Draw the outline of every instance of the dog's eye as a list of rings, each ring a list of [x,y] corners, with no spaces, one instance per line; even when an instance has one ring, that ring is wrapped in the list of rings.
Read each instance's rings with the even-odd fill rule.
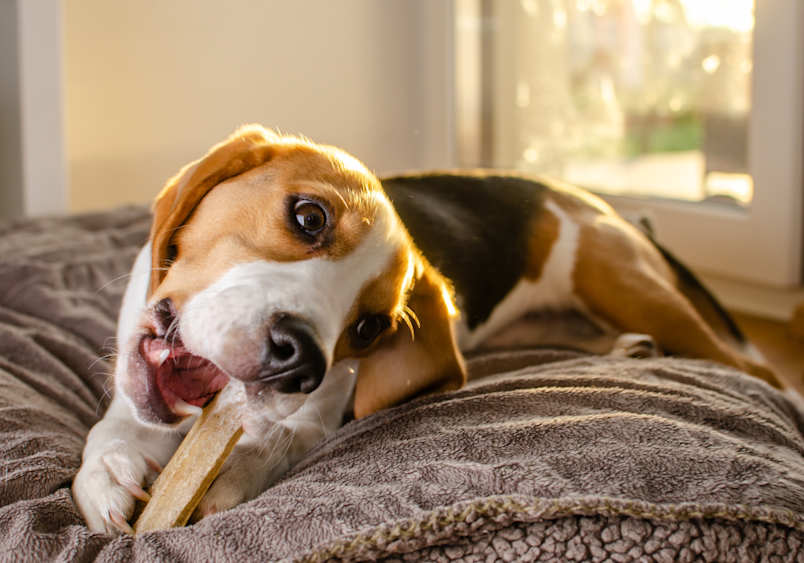
[[[326,214],[320,206],[312,202],[305,200],[298,201],[294,208],[295,218],[297,222],[304,231],[309,234],[316,234],[322,230],[326,223]]]
[[[374,341],[377,337],[389,324],[388,318],[384,315],[372,315],[361,320],[356,327],[356,333],[361,345],[366,346]]]
[[[172,244],[167,247],[166,259],[169,265],[176,260],[178,254],[178,250],[176,245]]]

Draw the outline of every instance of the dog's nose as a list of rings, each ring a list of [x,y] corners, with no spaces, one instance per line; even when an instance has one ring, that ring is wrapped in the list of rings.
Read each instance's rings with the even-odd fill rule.
[[[268,335],[268,354],[260,369],[257,381],[269,385],[281,393],[309,393],[315,390],[321,382],[327,369],[327,363],[314,331],[308,323],[292,315],[282,314],[277,317],[270,327]]]

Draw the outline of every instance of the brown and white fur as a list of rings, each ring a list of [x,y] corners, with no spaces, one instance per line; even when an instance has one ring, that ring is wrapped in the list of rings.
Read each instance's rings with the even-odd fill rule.
[[[592,323],[594,338],[565,335],[570,344],[600,352],[634,341],[626,333],[648,334],[662,349],[686,356],[716,360],[773,380],[772,372],[719,337],[716,313],[711,326],[693,302],[683,293],[678,273],[652,242],[595,197],[569,186],[540,182],[534,210],[516,222],[521,232],[507,242],[508,255],[495,238],[486,257],[498,254],[520,265],[508,267],[502,283],[488,264],[478,263],[474,272],[448,280],[449,263],[435,233],[428,250],[413,243],[428,239],[427,225],[462,234],[454,243],[483,237],[468,219],[453,215],[471,208],[451,207],[447,188],[443,207],[424,196],[433,179],[454,177],[450,174],[389,179],[385,184],[397,200],[421,194],[428,212],[417,221],[414,207],[399,215],[380,182],[359,161],[340,150],[247,125],[175,176],[156,200],[150,241],[136,259],[120,315],[113,401],[103,419],[90,431],[73,495],[92,531],[127,532],[136,499],[148,498],[142,488],[168,460],[206,402],[228,382],[243,387],[248,401],[242,417],[245,433],[195,513],[197,519],[256,497],[318,440],[338,428],[349,410],[358,418],[422,395],[460,388],[466,379],[461,351],[483,347],[544,343],[538,316],[571,311]],[[495,176],[481,172],[465,175],[466,181],[494,181]],[[488,288],[474,281],[471,277],[491,279]]]

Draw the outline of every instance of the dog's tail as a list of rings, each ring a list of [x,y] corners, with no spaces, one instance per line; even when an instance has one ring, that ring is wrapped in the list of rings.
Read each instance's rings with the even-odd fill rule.
[[[624,218],[645,235],[660,252],[676,275],[678,283],[678,288],[681,292],[692,304],[698,312],[719,337],[741,352],[757,359],[762,359],[761,355],[745,336],[731,316],[713,295],[694,274],[669,251],[657,241],[652,223],[647,216],[640,214],[624,215]]]
[[[740,351],[752,357],[757,353],[731,316],[720,303],[695,275],[671,253],[654,239],[650,237],[652,242],[661,253],[676,275],[679,290],[693,305],[698,312],[719,337]]]

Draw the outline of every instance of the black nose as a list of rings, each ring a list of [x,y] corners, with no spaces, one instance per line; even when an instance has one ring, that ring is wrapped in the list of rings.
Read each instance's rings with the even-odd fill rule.
[[[318,387],[324,376],[327,367],[326,360],[312,328],[308,323],[294,316],[283,314],[276,318],[269,330],[268,339],[268,354],[260,370],[258,381],[269,385],[281,393],[310,393]]]

